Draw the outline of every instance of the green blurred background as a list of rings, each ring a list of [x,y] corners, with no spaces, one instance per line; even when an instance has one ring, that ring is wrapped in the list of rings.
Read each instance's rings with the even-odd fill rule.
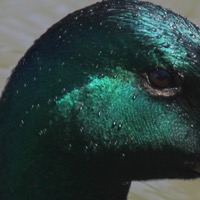
[[[95,0],[84,0],[80,1],[76,0],[1,0],[0,3],[0,94],[12,69],[23,55],[29,46],[30,47],[34,40],[38,38],[46,29],[69,13],[75,10],[96,2]],[[133,182],[131,188],[129,195],[129,200],[200,200],[200,178],[199,180],[183,181],[174,181],[168,180],[140,182]],[[199,15],[200,16],[200,0],[151,0],[151,2],[161,5],[181,14],[186,16],[195,23],[200,25]]]

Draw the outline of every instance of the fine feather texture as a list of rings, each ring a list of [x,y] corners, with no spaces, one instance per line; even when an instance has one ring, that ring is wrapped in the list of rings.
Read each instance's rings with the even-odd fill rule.
[[[128,0],[119,1],[113,0],[107,0],[93,5],[73,13],[63,19],[53,26],[35,42],[20,61],[13,72],[0,100],[0,123],[1,121],[0,146],[2,155],[0,161],[1,184],[0,191],[1,198],[6,200],[45,199],[97,199],[125,200],[131,180],[142,180],[168,178],[194,178],[200,175],[191,169],[198,165],[200,148],[199,125],[198,121],[200,113],[199,108],[200,93],[198,85],[200,81],[199,60],[199,28],[188,20],[168,10],[147,2]],[[153,85],[148,73],[154,73],[166,71],[174,82],[167,87],[160,88]]]

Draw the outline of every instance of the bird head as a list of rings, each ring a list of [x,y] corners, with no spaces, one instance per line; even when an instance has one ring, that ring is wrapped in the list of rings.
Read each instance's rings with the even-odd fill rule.
[[[110,173],[114,171],[129,180],[133,179],[180,178],[192,178],[200,176],[194,170],[198,167],[200,151],[200,49],[200,35],[199,28],[185,18],[171,11],[150,3],[133,0],[110,0],[95,4],[72,14],[63,19],[52,27],[36,41],[21,60],[13,73],[1,99],[2,110],[7,104],[11,108],[7,115],[10,120],[15,118],[13,125],[3,125],[9,136],[14,132],[18,133],[17,138],[12,141],[15,147],[21,143],[21,147],[15,153],[28,148],[29,152],[40,152],[41,158],[52,157],[59,162],[71,158],[85,165],[98,166]]]

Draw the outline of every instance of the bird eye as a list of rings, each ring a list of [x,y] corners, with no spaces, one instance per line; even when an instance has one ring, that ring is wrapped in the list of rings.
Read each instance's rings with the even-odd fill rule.
[[[141,76],[143,85],[147,92],[154,96],[173,97],[181,94],[182,92],[182,83],[184,79],[184,76],[177,71],[173,70],[169,70],[162,68],[155,68],[150,71],[142,74]]]
[[[147,76],[149,81],[152,86],[158,89],[162,89],[171,87],[173,83],[173,78],[170,72],[164,69],[160,69],[159,68],[155,69],[149,72]]]

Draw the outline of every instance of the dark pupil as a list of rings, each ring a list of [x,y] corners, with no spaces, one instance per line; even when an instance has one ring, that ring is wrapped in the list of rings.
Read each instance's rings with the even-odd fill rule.
[[[172,80],[171,74],[166,70],[162,69],[156,69],[152,71],[148,74],[148,76],[149,80],[152,85],[153,86],[159,88],[166,88],[171,86]]]

